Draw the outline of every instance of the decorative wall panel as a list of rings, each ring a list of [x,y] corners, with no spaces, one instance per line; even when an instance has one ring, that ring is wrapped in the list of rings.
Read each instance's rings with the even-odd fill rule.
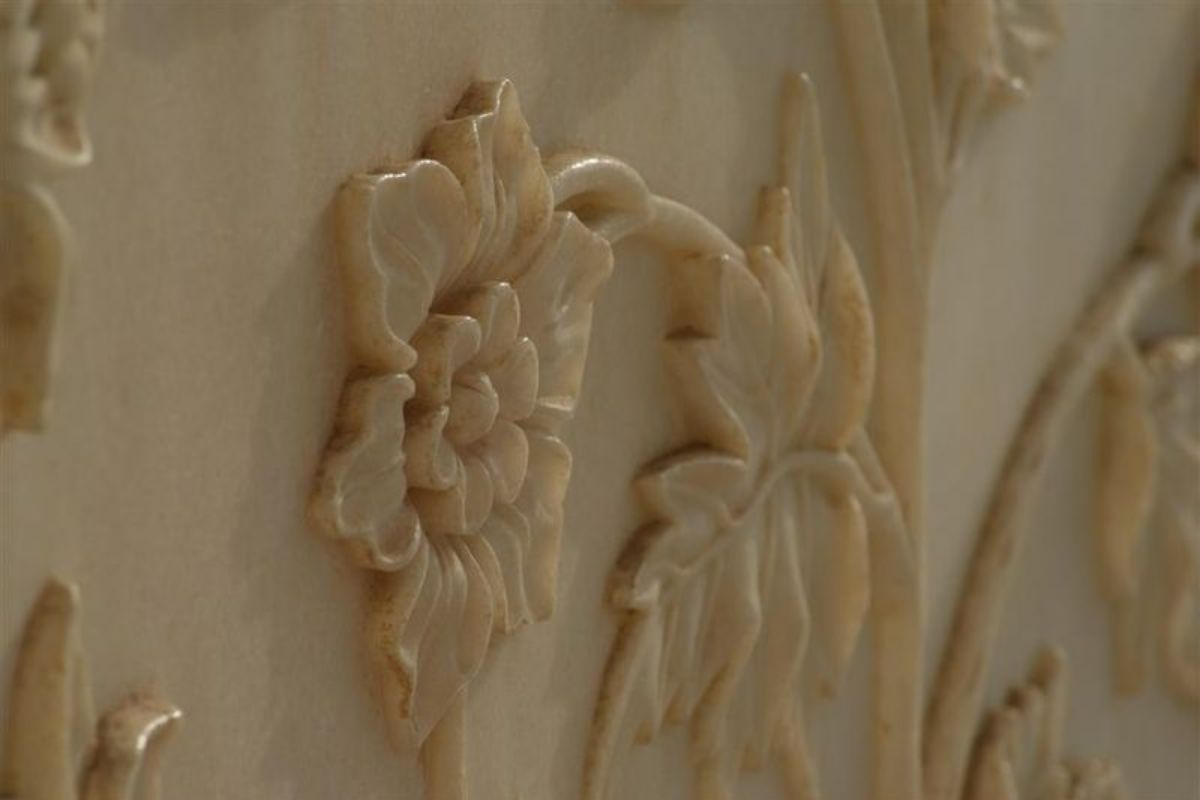
[[[0,636],[9,673],[0,795],[25,800],[148,800],[155,797],[363,798],[1020,800],[1195,797],[1200,783],[1200,94],[1200,9],[1193,4],[1091,5],[1032,0],[936,2],[481,4],[171,4],[21,0],[3,6],[3,256],[0,268],[0,428],[41,430],[56,346],[53,424],[39,437],[7,437],[0,453]],[[89,600],[87,625],[79,623],[79,591],[51,575],[71,574]],[[104,16],[104,73],[91,85]]]

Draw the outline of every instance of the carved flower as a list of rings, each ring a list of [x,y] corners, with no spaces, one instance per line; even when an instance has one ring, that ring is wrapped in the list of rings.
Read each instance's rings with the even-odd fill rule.
[[[492,633],[548,616],[553,606],[563,501],[570,470],[570,455],[555,433],[573,411],[581,383],[594,297],[612,269],[610,245],[571,213],[553,210],[552,189],[510,83],[474,85],[451,118],[432,129],[422,159],[386,172],[356,176],[342,190],[338,211],[338,242],[348,283],[350,335],[359,367],[347,382],[338,427],[325,459],[311,510],[321,531],[345,544],[356,563],[379,573],[371,594],[367,634],[398,742],[421,744],[481,663]]]

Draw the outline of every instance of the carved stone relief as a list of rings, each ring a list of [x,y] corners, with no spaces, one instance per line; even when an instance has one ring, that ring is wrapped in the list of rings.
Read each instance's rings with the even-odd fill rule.
[[[92,152],[84,118],[84,102],[102,32],[101,0],[11,0],[0,5],[0,108],[4,108],[0,147],[0,230],[5,245],[0,249],[0,434],[11,429],[38,430],[42,427],[52,361],[52,340],[67,251],[67,225],[45,184],[56,176],[90,163]]]
[[[577,402],[588,344],[593,300],[613,266],[610,245],[647,213],[641,183],[630,170],[599,157],[572,153],[542,163],[509,82],[473,85],[450,118],[430,131],[420,161],[353,179],[340,192],[338,237],[348,293],[351,337],[358,366],[348,380],[338,423],[312,500],[312,517],[368,574],[367,637],[374,675],[398,748],[421,748],[430,796],[462,795],[464,693],[495,637],[553,613],[564,495],[571,470],[571,455],[557,435]],[[604,204],[615,200],[626,206],[609,214]]]
[[[159,796],[158,768],[166,738],[181,718],[180,710],[150,694],[132,694],[95,722],[87,667],[78,632],[79,596],[74,587],[52,579],[46,584],[26,622],[9,697],[7,727],[0,780],[0,797],[16,800],[156,800]]]
[[[1045,647],[1037,656],[1025,681],[1010,690],[1003,704],[988,713],[977,737],[965,796],[966,800],[1125,800],[1128,796],[1118,767],[1108,759],[1076,759],[1062,757],[1062,739],[1067,693],[1066,657],[1059,649]]]
[[[807,76],[785,79],[777,176],[760,192],[753,232],[736,238],[688,205],[654,194],[635,170],[614,158],[578,151],[542,156],[509,81],[471,83],[452,114],[429,131],[416,159],[353,176],[337,193],[334,236],[352,361],[307,509],[313,525],[345,555],[365,593],[363,634],[370,678],[396,750],[420,758],[426,797],[461,800],[467,795],[467,703],[495,645],[510,633],[555,614],[560,549],[573,543],[563,513],[574,465],[563,435],[579,404],[596,299],[621,261],[620,241],[640,238],[667,267],[670,309],[662,356],[688,442],[647,462],[632,480],[645,525],[605,533],[626,542],[609,575],[605,607],[618,624],[600,683],[578,691],[594,707],[579,791],[585,800],[625,797],[622,765],[634,743],[655,743],[670,722],[686,726],[697,797],[737,798],[742,772],[773,768],[788,797],[825,797],[806,724],[804,683],[835,695],[857,650],[870,644],[871,796],[893,800],[1104,800],[1126,797],[1119,770],[1108,761],[1064,758],[1065,655],[1050,647],[994,710],[985,711],[988,673],[1027,512],[1046,461],[1079,399],[1095,385],[1104,400],[1093,528],[1101,584],[1110,607],[1117,689],[1139,688],[1152,642],[1165,684],[1200,707],[1200,509],[1194,489],[1200,470],[1200,331],[1143,336],[1136,321],[1152,298],[1186,280],[1200,288],[1200,152],[1168,181],[1137,245],[1065,339],[1030,403],[990,499],[927,710],[923,687],[925,554],[922,395],[930,274],[942,207],[974,133],[994,103],[1026,93],[1035,60],[1057,41],[1061,25],[1049,0],[911,3],[832,0],[863,165],[867,244],[855,253],[834,210],[816,91]],[[53,171],[89,160],[81,103],[99,37],[100,7],[88,0],[17,0],[0,8],[5,110],[3,213],[6,246],[0,274],[0,431],[41,425],[67,229],[44,183]],[[154,800],[161,748],[181,712],[150,695],[134,695],[94,724],[73,587],[50,581],[25,626],[11,694],[0,796],[17,800]]]
[[[591,303],[612,268],[611,244],[632,234],[658,245],[673,270],[675,310],[665,353],[694,442],[647,465],[635,483],[651,522],[632,537],[611,578],[610,601],[623,620],[601,686],[584,778],[585,798],[613,797],[621,754],[633,740],[650,741],[666,721],[688,722],[701,794],[733,797],[738,773],[776,760],[793,795],[817,796],[819,771],[808,754],[798,681],[808,663],[833,693],[867,619],[874,638],[874,785],[894,797],[956,797],[968,769],[970,735],[980,715],[986,661],[1003,595],[987,553],[1016,532],[1016,515],[1042,459],[1043,405],[1057,409],[1057,367],[1034,405],[983,532],[922,736],[921,611],[919,382],[928,274],[939,209],[984,100],[1025,91],[1032,59],[1057,38],[1052,6],[990,6],[973,18],[959,9],[933,9],[932,72],[917,71],[903,45],[925,27],[894,8],[837,3],[840,25],[855,84],[872,207],[875,284],[883,310],[874,315],[856,260],[831,214],[816,101],[806,78],[788,82],[778,184],[764,191],[752,246],[744,249],[692,209],[650,194],[634,171],[611,159],[571,154],[541,160],[507,83],[474,85],[451,120],[433,128],[419,162],[353,179],[341,192],[338,237],[346,279],[355,367],[312,503],[312,518],[369,573],[367,644],[397,745],[421,749],[429,796],[463,796],[463,701],[494,636],[550,615],[570,458],[557,435],[577,401],[589,332]],[[1186,626],[1177,622],[1168,638],[1172,652],[1185,653]],[[1175,683],[1190,681],[1180,656],[1169,661]],[[870,416],[879,342],[881,392]],[[1102,304],[1101,314],[1124,318],[1126,306]]]
[[[1168,683],[1189,697],[1196,673],[1195,612],[1196,581],[1194,543],[1198,534],[1192,491],[1176,496],[1175,482],[1195,488],[1196,469],[1191,441],[1195,420],[1188,398],[1194,390],[1190,339],[1161,344],[1148,369],[1130,349],[1131,328],[1156,295],[1196,279],[1200,266],[1200,174],[1194,152],[1179,171],[1168,179],[1148,218],[1141,237],[1127,262],[1115,271],[1091,301],[1055,355],[1027,407],[994,488],[957,605],[951,635],[943,655],[928,720],[927,765],[936,797],[955,797],[967,743],[962,734],[982,702],[984,666],[990,663],[1015,561],[1013,554],[1020,551],[1030,505],[1046,467],[1047,457],[1059,441],[1081,397],[1105,369],[1110,403],[1105,419],[1104,446],[1121,450],[1121,458],[1103,460],[1097,526],[1102,576],[1113,608],[1119,686],[1136,685],[1141,659],[1131,604],[1139,604],[1138,545],[1154,471],[1161,470],[1166,504],[1160,511],[1170,566],[1164,605],[1160,613],[1160,650]],[[1145,388],[1147,404],[1159,409],[1156,422],[1137,416],[1150,408],[1131,409],[1130,384],[1158,379],[1157,391]],[[1158,465],[1150,452],[1158,435],[1144,425],[1160,426],[1166,440]],[[1189,138],[1200,143],[1200,116]],[[1116,487],[1114,470],[1119,470],[1123,485]],[[1186,423],[1176,416],[1193,414]]]
[[[732,797],[738,772],[777,760],[794,796],[816,796],[816,771],[806,747],[799,681],[811,641],[829,693],[833,691],[852,652],[874,595],[877,624],[891,636],[879,656],[904,658],[887,645],[916,652],[914,606],[894,600],[915,590],[912,553],[894,497],[862,427],[870,398],[874,369],[874,337],[869,305],[853,254],[832,217],[825,180],[826,166],[814,91],[806,79],[787,83],[780,183],[763,191],[755,245],[742,251],[699,216],[662,203],[642,235],[669,241],[679,309],[665,352],[695,442],[648,465],[636,485],[654,521],[632,537],[612,578],[611,601],[624,620],[609,662],[599,700],[584,794],[589,798],[620,796],[613,786],[620,752],[634,735],[646,742],[668,721],[691,722],[693,755],[702,797]],[[893,711],[896,698],[886,687],[875,700],[878,725]]]
[[[1200,589],[1200,429],[1200,303],[1195,303],[1191,329],[1140,338],[1135,329],[1139,307],[1133,307],[1127,319],[1114,320],[1108,359],[1101,370],[1102,415],[1094,524],[1101,582],[1111,609],[1115,689],[1132,694],[1143,684],[1148,638],[1153,638],[1165,684],[1185,700],[1200,706],[1200,644],[1197,640]],[[1200,300],[1200,174],[1194,161],[1184,166],[1163,188],[1133,262],[1141,269],[1160,273],[1158,292],[1183,284]]]

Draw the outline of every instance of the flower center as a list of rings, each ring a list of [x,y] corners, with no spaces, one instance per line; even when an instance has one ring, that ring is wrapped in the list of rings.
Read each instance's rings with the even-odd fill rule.
[[[538,391],[538,355],[530,339],[518,336],[519,306],[515,292],[505,283],[481,286],[444,304],[447,313],[432,313],[410,340],[419,357],[410,373],[416,387],[414,398],[405,408],[405,451],[409,496],[427,533],[442,535],[464,535],[478,532],[498,503],[513,504],[523,484],[528,463],[528,439],[520,424],[533,413]]]

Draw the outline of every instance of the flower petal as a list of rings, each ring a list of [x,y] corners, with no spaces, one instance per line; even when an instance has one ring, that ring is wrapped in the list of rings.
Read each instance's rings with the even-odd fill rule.
[[[479,232],[469,219],[462,188],[452,172],[442,165],[431,161],[414,161],[394,173],[356,175],[340,191],[337,208],[337,235],[340,260],[346,276],[349,334],[359,359],[378,370],[407,371],[417,358],[407,342],[427,316],[437,289],[450,281],[462,268]]]
[[[487,468],[494,489],[496,502],[507,504],[514,502],[524,482],[529,459],[529,447],[525,431],[517,425],[505,420],[497,420],[495,427],[471,450]]]
[[[468,456],[463,460],[464,468],[466,532],[476,532],[486,521],[493,508],[495,494],[492,478],[487,465],[477,456]]]
[[[520,321],[520,308],[516,292],[509,283],[492,282],[477,286],[455,297],[443,310],[447,313],[471,317],[479,323],[482,333],[481,343],[475,359],[477,363],[484,366],[489,365],[508,351],[516,340]]]
[[[479,323],[470,317],[438,314],[431,314],[412,337],[412,345],[417,354],[416,364],[410,371],[416,385],[416,403],[429,408],[441,406],[449,403],[452,382],[457,371],[475,356],[479,349],[481,334]]]
[[[372,666],[381,690],[395,742],[401,747],[416,749],[425,740],[464,686],[478,670],[487,651],[492,629],[493,601],[485,573],[460,539],[428,539],[410,568],[378,578],[369,594],[366,632]]]
[[[539,389],[538,354],[535,346],[529,338],[522,338],[496,363],[489,368],[489,375],[499,397],[499,416],[512,422],[527,419],[534,411]]]
[[[536,348],[539,371],[538,394],[543,403],[568,414],[573,410],[580,391],[590,335],[593,301],[612,271],[612,252],[607,242],[584,226],[573,214],[556,213],[533,264],[514,284],[520,298],[521,310],[521,332],[531,340]]]
[[[414,509],[407,502],[404,407],[415,391],[411,379],[405,375],[388,375],[357,380],[349,384],[344,394],[336,432],[325,460],[310,507],[310,514],[317,528],[329,537],[345,543],[353,559],[362,566],[383,570],[398,570],[412,559],[421,536],[420,524]]]
[[[526,572],[526,595],[533,619],[540,620],[549,617],[555,605],[559,545],[563,526],[563,505],[571,469],[571,456],[569,450],[558,438],[537,431],[526,431],[529,444],[529,466],[523,489],[516,505],[528,522],[531,540]]]
[[[442,407],[433,411],[410,414],[407,433],[402,432],[404,451],[407,456],[406,475],[410,484],[415,488],[441,491],[449,488],[458,480],[460,467],[453,446],[445,437],[444,432],[450,409]]]
[[[486,519],[493,505],[493,489],[487,469],[476,457],[470,455],[460,461],[455,455],[458,466],[456,477],[447,489],[435,491],[414,488],[410,493],[412,503],[419,511],[422,524],[431,536],[460,536],[475,533]]]
[[[488,279],[511,280],[523,272],[544,235],[552,208],[552,192],[536,146],[521,112],[515,89],[508,81],[472,84],[452,118],[434,128],[427,139],[426,154],[447,165],[461,183],[472,218],[478,220],[481,233],[473,254],[457,285],[470,285]]]
[[[446,424],[446,434],[456,445],[463,446],[473,443],[485,435],[492,427],[496,420],[500,401],[488,375],[469,367],[458,373],[452,387],[449,404],[449,417]]]
[[[532,540],[529,524],[525,516],[513,506],[498,505],[478,536],[464,539],[474,552],[485,548],[493,554],[499,566],[499,573],[502,579],[506,613],[502,623],[502,631],[509,632],[521,625],[535,620],[527,596],[527,578]]]

